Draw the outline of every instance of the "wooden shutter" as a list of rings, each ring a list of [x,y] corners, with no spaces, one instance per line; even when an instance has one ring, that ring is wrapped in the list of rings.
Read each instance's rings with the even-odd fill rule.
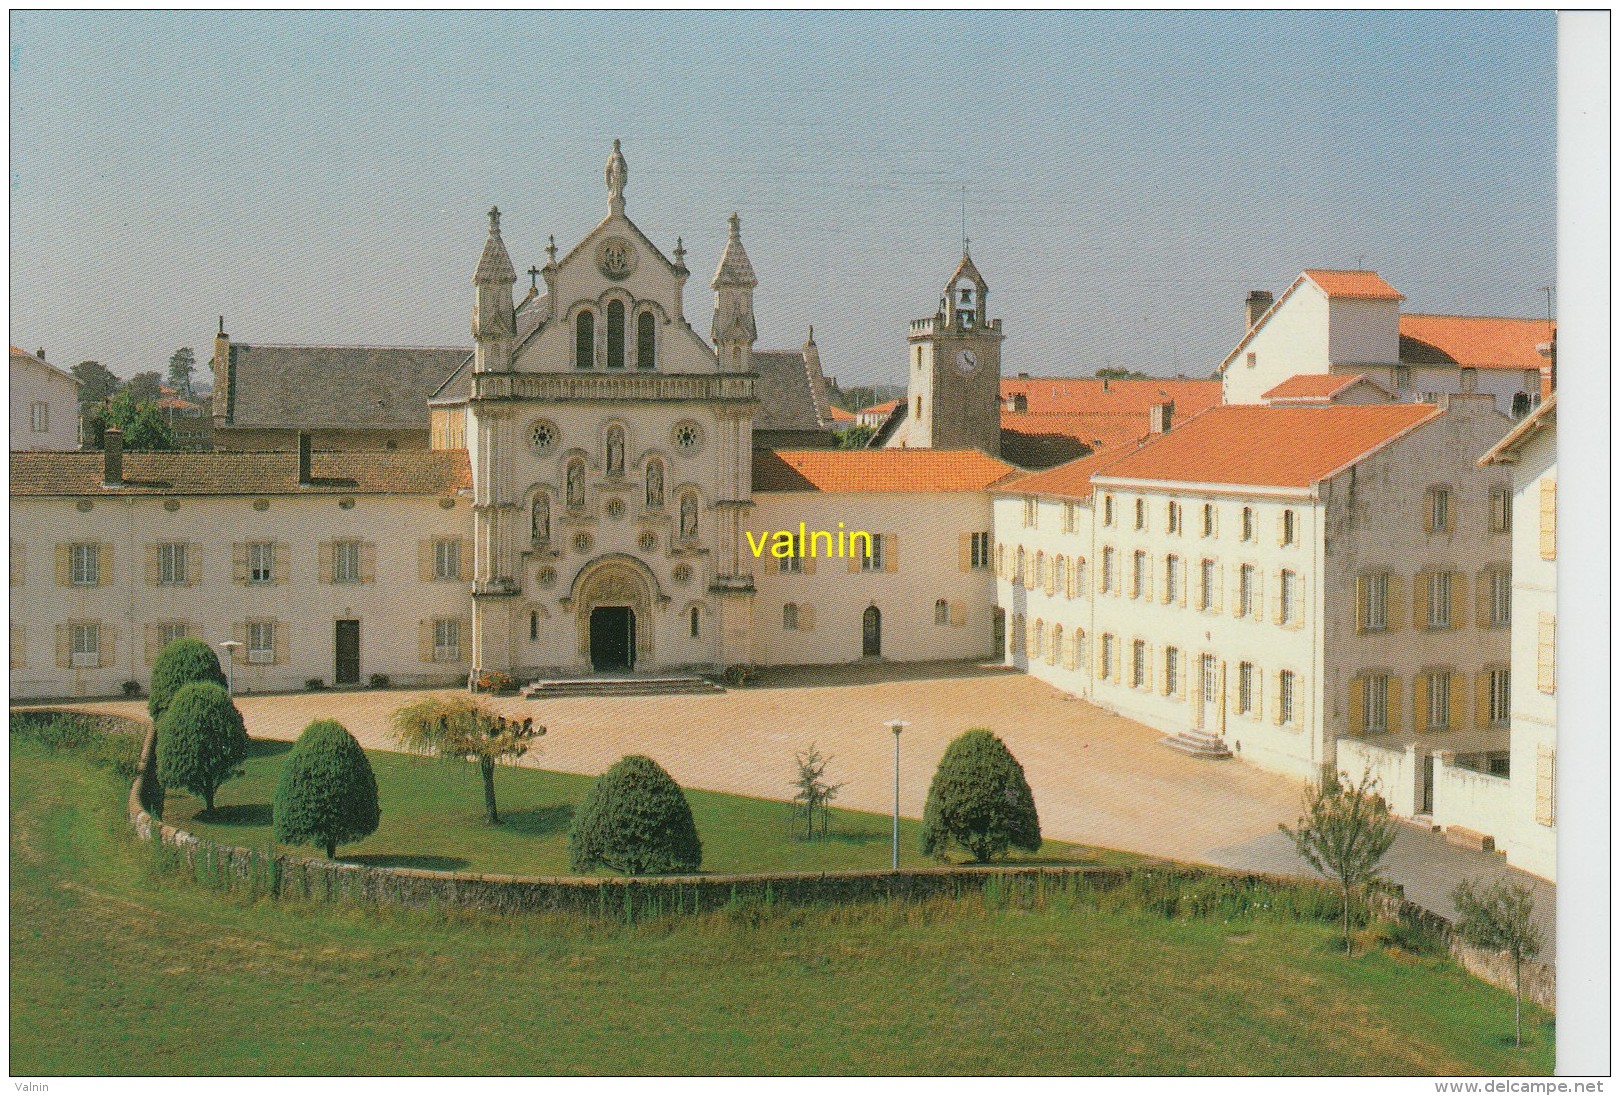
[[[283,542],[274,542],[272,549],[272,579],[274,585],[285,585],[289,580],[291,549],[290,544]]]
[[[1430,574],[1426,572],[1419,572],[1414,580],[1413,612],[1412,616],[1414,627],[1421,630],[1428,626],[1429,614]]]
[[[1179,583],[1178,591],[1179,601],[1179,606],[1185,608],[1188,604],[1188,592],[1192,581],[1192,577],[1187,559],[1183,557],[1178,557]]]
[[[232,570],[233,582],[239,584],[246,584],[250,581],[249,558],[250,549],[247,543],[233,543],[232,548]]]
[[[858,543],[852,536],[850,548],[850,554],[847,561],[847,570],[851,575],[860,572],[863,556],[861,549],[865,542],[864,539]]]
[[[1536,770],[1536,823],[1546,826],[1552,826],[1555,821],[1555,802],[1556,754],[1554,749],[1546,743],[1539,743],[1537,747]]]
[[[71,544],[56,544],[55,549],[55,577],[57,586],[71,586]]]
[[[376,544],[371,542],[363,542],[360,547],[360,581],[364,584],[369,584],[375,582],[376,572]]]
[[[808,575],[812,575],[816,573],[817,558],[815,556],[807,555],[802,557],[802,562],[803,574]],[[464,578],[470,577],[470,571],[464,573]],[[470,560],[468,565],[470,568]]]
[[[290,657],[290,629],[288,624],[277,621],[272,624],[273,664],[280,665],[287,663]]]
[[[1478,627],[1488,627],[1491,623],[1491,593],[1493,569],[1487,568],[1475,576],[1475,621]]]
[[[1365,634],[1366,630],[1365,624],[1367,617],[1369,576],[1363,575],[1356,578],[1352,607],[1354,628],[1356,635]]]
[[[966,622],[966,611],[965,604],[960,601],[954,601],[949,604],[949,622],[951,626],[958,627],[964,626]]]
[[[232,649],[231,658],[233,663],[245,664],[247,659],[247,646],[248,630],[246,622],[237,622],[232,625],[232,637],[238,645]]]
[[[150,667],[154,664],[160,648],[161,636],[161,630],[159,624],[147,623],[144,627],[144,654],[145,664]]]
[[[1448,676],[1447,680],[1450,693],[1448,715],[1448,728],[1457,731],[1465,725],[1465,711],[1467,704],[1467,675],[1453,670]]]
[[[1549,560],[1556,558],[1556,480],[1546,479],[1540,483],[1539,513],[1539,554],[1542,559]]]
[[[1364,733],[1365,725],[1365,702],[1366,682],[1363,676],[1356,676],[1349,681],[1347,720],[1347,733],[1358,736]]]
[[[1465,627],[1468,619],[1468,576],[1461,572],[1453,572],[1450,579],[1451,613],[1451,628],[1455,630]],[[1481,618],[1481,622],[1488,622],[1488,616]]]
[[[1043,584],[1043,592],[1050,598],[1056,591],[1056,577],[1057,559],[1061,557],[1054,556],[1047,560],[1046,572]]]
[[[971,570],[972,534],[959,534],[958,557],[959,571],[965,573]]]
[[[1401,630],[1405,621],[1405,576],[1389,572],[1386,576],[1386,598],[1385,615],[1386,631],[1393,632]]]
[[[1287,522],[1286,521],[1287,513],[1286,509],[1277,513],[1276,518],[1277,542],[1279,546],[1286,545]]]
[[[434,661],[434,622],[430,620],[421,620],[419,624],[419,660],[428,664]]]
[[[419,580],[427,583],[435,578],[435,548],[434,541],[430,538],[419,539],[418,548]]]
[[[1252,612],[1253,618],[1257,621],[1265,620],[1266,585],[1265,574],[1257,565],[1252,574],[1252,582],[1251,586],[1253,606]]]
[[[1491,671],[1487,669],[1481,671],[1475,675],[1475,727],[1482,729],[1487,728],[1491,725],[1490,714],[1490,691]]]
[[[883,548],[884,552],[883,569],[884,573],[895,573],[898,568],[898,538],[896,533],[883,534]]]
[[[118,633],[116,627],[97,621],[96,625],[98,636],[98,652],[99,656],[98,667],[103,668],[115,666],[117,657],[117,643]]]
[[[1273,680],[1270,696],[1271,718],[1273,725],[1282,726],[1282,711],[1281,694],[1282,672],[1272,674]]]
[[[323,541],[318,546],[318,560],[319,582],[323,584],[331,584],[333,580],[334,548],[332,541]]]
[[[1550,694],[1556,691],[1556,616],[1543,612],[1538,614],[1537,639],[1537,686],[1539,691]]]
[[[1404,684],[1398,676],[1393,674],[1388,677],[1386,685],[1386,729],[1390,732],[1398,732],[1402,730],[1402,705]]]
[[[160,586],[161,578],[161,546],[156,544],[146,545],[144,573],[146,584],[152,586]]]
[[[457,537],[456,541],[458,557],[458,578],[463,581],[470,581],[472,574],[472,543],[469,537]]]
[[[186,577],[185,586],[190,587],[198,585],[201,579],[203,560],[203,547],[201,543],[189,542],[186,546]]]
[[[1080,633],[1076,632],[1069,636],[1063,658],[1064,669],[1075,670],[1080,652]]]
[[[799,631],[810,631],[814,629],[815,621],[814,606],[807,604],[800,604],[798,611],[797,625]]]
[[[14,586],[23,584],[26,576],[26,544],[13,539],[10,543],[10,584]]]
[[[1415,732],[1421,733],[1428,730],[1428,716],[1430,708],[1430,696],[1431,676],[1428,672],[1418,673],[1414,679],[1414,718],[1413,727]]]
[[[1425,534],[1433,534],[1435,530],[1433,522],[1435,490],[1431,488],[1425,491],[1422,502],[1422,523]]]
[[[71,623],[61,623],[56,626],[55,645],[55,661],[57,668],[68,668],[71,664]]]
[[[114,546],[109,543],[103,543],[98,546],[98,586],[107,586],[113,583]]]

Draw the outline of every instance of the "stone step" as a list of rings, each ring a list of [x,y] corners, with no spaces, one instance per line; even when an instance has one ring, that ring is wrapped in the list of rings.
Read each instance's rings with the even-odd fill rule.
[[[535,700],[580,697],[620,697],[666,695],[699,695],[725,692],[721,686],[705,678],[694,676],[670,676],[672,677],[552,679],[537,681],[522,691],[526,698]]]
[[[1230,759],[1233,755],[1221,738],[1202,731],[1188,729],[1160,739],[1160,744],[1177,751],[1197,758],[1209,760],[1221,760]]]

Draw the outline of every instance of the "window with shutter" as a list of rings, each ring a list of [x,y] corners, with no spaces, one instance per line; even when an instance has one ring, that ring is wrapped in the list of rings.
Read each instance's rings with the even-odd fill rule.
[[[247,583],[258,585],[267,585],[275,582],[275,544],[271,542],[255,542],[247,545]]]
[[[1555,825],[1555,808],[1556,752],[1553,747],[1544,743],[1537,746],[1536,775],[1536,820],[1538,824],[1550,827]]]
[[[247,625],[247,661],[252,664],[269,664],[275,662],[275,631],[273,621],[249,621]]]
[[[1246,661],[1240,663],[1238,669],[1238,685],[1236,699],[1236,710],[1238,714],[1251,714],[1254,710],[1255,682],[1255,671],[1252,663]]]
[[[72,585],[95,586],[100,584],[100,545],[88,543],[75,543],[70,546],[70,581]]]
[[[1549,694],[1555,692],[1556,628],[1556,618],[1554,614],[1542,612],[1538,614],[1537,643],[1537,685],[1539,691]]]
[[[1279,704],[1278,720],[1282,725],[1293,725],[1295,721],[1295,675],[1293,671],[1285,670],[1279,673],[1279,688],[1278,692]]]
[[[357,583],[361,581],[361,542],[353,540],[337,541],[332,544],[332,574],[331,581],[335,583]]]
[[[1539,554],[1542,559],[1549,560],[1556,558],[1556,481],[1549,479],[1541,481],[1539,495]]]
[[[75,668],[95,668],[101,664],[101,629],[97,623],[71,623],[70,627],[71,635],[71,665]]]
[[[441,618],[433,621],[433,662],[457,662],[461,660],[461,629],[459,620]]]

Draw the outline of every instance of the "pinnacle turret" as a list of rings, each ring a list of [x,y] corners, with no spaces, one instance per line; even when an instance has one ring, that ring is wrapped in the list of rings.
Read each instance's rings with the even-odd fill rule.
[[[474,284],[503,284],[510,285],[516,283],[516,273],[501,236],[499,224],[501,215],[497,206],[489,211],[490,228],[473,279]]]
[[[735,212],[730,216],[728,241],[710,287],[717,290],[725,287],[752,289],[756,287],[758,283],[741,239],[740,230],[740,216]]]

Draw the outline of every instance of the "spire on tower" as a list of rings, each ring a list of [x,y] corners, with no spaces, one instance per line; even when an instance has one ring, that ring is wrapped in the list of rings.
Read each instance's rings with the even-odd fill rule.
[[[489,232],[473,278],[474,284],[515,284],[516,273],[501,236],[499,224],[501,215],[497,206],[489,211]]]
[[[735,212],[730,216],[728,241],[710,288],[719,289],[723,286],[741,287],[753,290],[758,284],[749,259],[743,246],[740,233],[740,216]]]

